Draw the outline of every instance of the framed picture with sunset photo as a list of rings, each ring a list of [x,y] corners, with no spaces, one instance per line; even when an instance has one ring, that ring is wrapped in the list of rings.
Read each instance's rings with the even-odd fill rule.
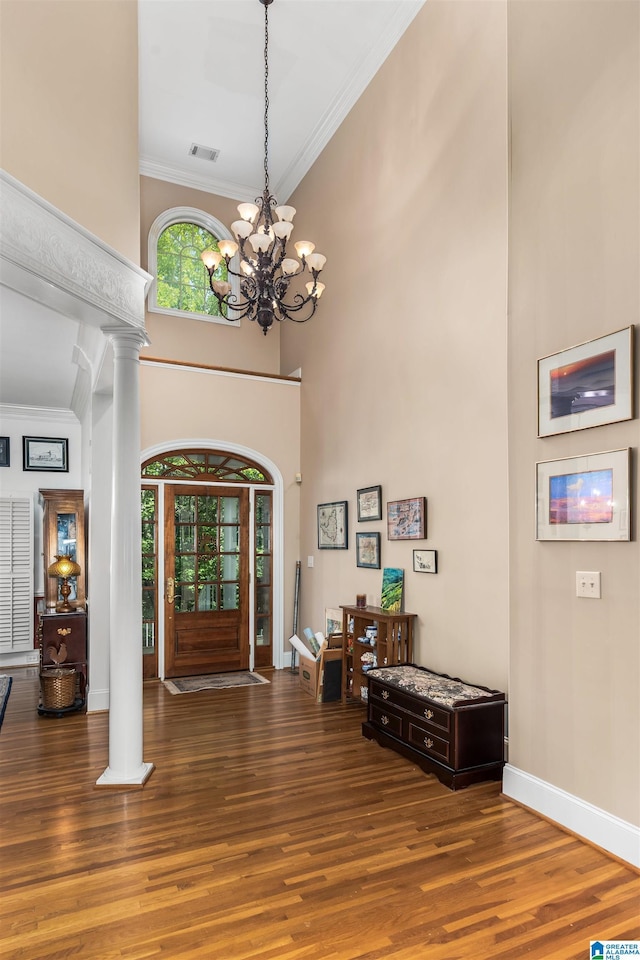
[[[538,360],[538,437],[545,437],[633,418],[633,325],[618,331]]]
[[[536,463],[536,540],[628,541],[630,537],[629,473],[630,465],[630,449],[626,449]]]

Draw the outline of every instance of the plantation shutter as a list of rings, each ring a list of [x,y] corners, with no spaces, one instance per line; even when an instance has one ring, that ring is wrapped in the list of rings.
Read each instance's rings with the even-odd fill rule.
[[[27,497],[1,497],[0,502],[0,653],[33,649],[33,501]]]

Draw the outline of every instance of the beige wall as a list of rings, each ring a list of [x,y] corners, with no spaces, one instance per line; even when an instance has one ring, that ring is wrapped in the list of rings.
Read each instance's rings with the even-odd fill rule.
[[[0,163],[1,167],[136,264],[138,260],[139,234],[137,4],[126,0],[0,0]]]
[[[405,569],[405,609],[418,614],[416,662],[505,690],[507,683],[508,572],[506,323],[507,181],[506,6],[502,3],[429,1],[293,196],[299,236],[308,235],[327,257],[325,294],[310,324],[282,327],[282,369],[302,368],[302,626],[322,627],[324,607],[355,602],[357,592],[379,601],[382,571],[356,568],[355,531],[381,531],[383,565]],[[422,542],[388,542],[384,522],[356,523],[356,489],[381,483],[384,501],[424,495],[428,498],[428,537]],[[345,498],[350,503],[349,551],[316,551],[316,504]],[[413,547],[437,548],[441,571],[435,576],[412,572]]]
[[[536,359],[638,322],[640,245],[639,144],[640,91],[639,60],[639,4],[618,2],[542,3],[520,1],[509,6],[509,74],[512,152],[510,215],[510,347],[509,351],[511,578],[510,760],[516,766],[634,824],[640,823],[640,556],[635,519],[633,543],[536,543],[534,539],[534,464],[539,461],[614,449],[640,445],[640,420],[536,440]],[[575,597],[575,575],[577,570],[602,571],[602,600],[584,600]],[[633,467],[632,514],[638,509],[637,467]]]
[[[265,338],[257,323],[245,320],[238,327],[201,320],[171,317],[147,310],[146,323],[151,343],[143,353],[148,356],[177,359],[212,365],[271,373],[279,373],[279,349],[280,335],[277,323]],[[237,202],[204,192],[147,177],[141,177],[141,264],[148,269],[148,235],[153,222],[162,213],[174,207],[192,207],[206,212],[219,220],[228,228],[234,220],[238,219]]]
[[[141,394],[143,399],[141,427],[141,446],[143,450],[161,443],[196,440],[209,440],[216,443],[231,443],[247,447],[274,462],[282,474],[283,486],[284,553],[284,636],[273,641],[286,639],[291,633],[295,568],[299,547],[299,487],[295,478],[299,471],[300,429],[300,388],[298,383],[224,376],[209,373],[158,367],[142,364],[141,369]]]

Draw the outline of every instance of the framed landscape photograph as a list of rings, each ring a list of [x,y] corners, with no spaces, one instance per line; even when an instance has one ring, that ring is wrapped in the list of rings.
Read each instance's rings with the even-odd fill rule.
[[[382,520],[382,509],[381,486],[377,485],[357,490],[357,518],[358,522],[377,520]]]
[[[348,549],[348,527],[347,500],[329,503],[319,504],[317,508],[317,521],[318,549]]]
[[[383,568],[383,575],[381,597],[381,608],[386,611],[391,612],[401,612],[403,603],[404,570],[397,568]]]
[[[23,436],[23,471],[68,472],[68,439],[64,438],[30,437]]]
[[[538,360],[538,437],[544,437],[633,418],[633,325],[619,331]]]
[[[437,573],[437,550],[413,549],[413,571],[423,573]]]
[[[417,498],[392,501],[387,502],[387,536],[389,540],[411,540],[426,539],[426,497]]]
[[[4,436],[0,438],[0,467],[10,467],[10,437]]]
[[[536,540],[629,541],[630,535],[629,479],[630,452],[628,448],[607,452],[536,463]]]
[[[358,567],[380,569],[380,533],[362,533],[358,532],[356,535],[356,561]]]

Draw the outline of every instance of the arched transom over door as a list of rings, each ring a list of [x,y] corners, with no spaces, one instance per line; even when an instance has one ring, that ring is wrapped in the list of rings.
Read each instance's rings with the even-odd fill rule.
[[[160,620],[164,625],[164,676],[171,677],[248,669],[253,641],[254,666],[272,666],[273,585],[272,530],[272,478],[259,464],[226,452],[196,449],[172,451],[144,462],[142,468],[143,618],[144,677],[158,676],[158,654],[155,641]],[[161,602],[157,585],[164,585]]]

